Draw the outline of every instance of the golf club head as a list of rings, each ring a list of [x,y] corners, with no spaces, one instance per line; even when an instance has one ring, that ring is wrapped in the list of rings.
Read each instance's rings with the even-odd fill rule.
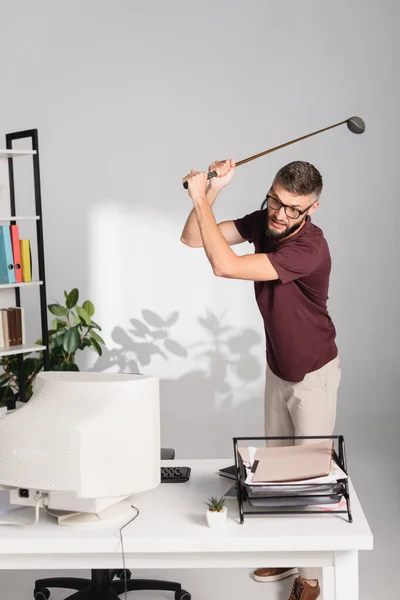
[[[350,131],[356,134],[360,134],[364,132],[365,130],[365,123],[362,118],[355,116],[347,120],[347,125]]]

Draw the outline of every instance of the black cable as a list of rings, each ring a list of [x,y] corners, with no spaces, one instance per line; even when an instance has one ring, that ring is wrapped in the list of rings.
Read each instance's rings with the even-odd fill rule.
[[[127,593],[128,591],[127,587],[126,566],[125,559],[124,546],[123,539],[122,530],[126,527],[131,523],[139,516],[140,512],[138,508],[132,505],[131,504],[131,508],[133,508],[136,512],[136,514],[126,523],[120,528],[120,533],[121,547],[122,553],[123,567],[125,586],[125,600],[127,600]]]

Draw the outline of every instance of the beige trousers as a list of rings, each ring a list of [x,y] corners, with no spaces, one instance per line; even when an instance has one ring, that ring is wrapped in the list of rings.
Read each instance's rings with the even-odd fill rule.
[[[265,399],[265,436],[313,436],[332,435],[334,430],[336,418],[337,393],[341,378],[341,369],[339,357],[336,358],[321,368],[306,375],[302,382],[294,383],[285,381],[274,375],[268,367],[266,374]],[[299,569],[300,576],[309,579],[320,579],[321,569],[306,568],[308,569]],[[271,440],[267,444],[271,446],[288,445],[294,444],[289,440]],[[307,439],[302,442],[307,444]]]

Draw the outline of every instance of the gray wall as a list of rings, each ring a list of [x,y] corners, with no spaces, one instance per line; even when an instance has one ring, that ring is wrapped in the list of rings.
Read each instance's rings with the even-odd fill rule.
[[[35,126],[40,136],[48,300],[62,300],[63,289],[77,288],[94,303],[109,348],[102,361],[88,355],[81,358],[82,368],[139,370],[162,379],[163,444],[175,446],[179,457],[230,456],[232,435],[262,434],[264,353],[262,323],[254,302],[252,283],[215,279],[202,251],[187,249],[178,239],[191,204],[179,181],[191,168],[206,169],[211,161],[232,156],[237,160],[357,114],[364,118],[368,127],[364,136],[355,136],[342,126],[239,168],[230,189],[224,191],[215,209],[218,220],[240,216],[258,208],[278,167],[296,158],[313,162],[324,176],[325,189],[314,221],[324,229],[334,259],[329,306],[337,328],[343,371],[336,431],[347,439],[349,467],[374,534],[376,550],[361,557],[361,589],[364,599],[396,590],[395,550],[399,532],[399,483],[398,465],[400,413],[396,395],[399,384],[398,351],[398,245],[397,156],[399,88],[398,69],[399,45],[394,33],[400,10],[395,0],[321,2],[317,0],[230,2],[134,1],[0,2],[1,54],[0,134]],[[35,297],[29,297],[29,324],[37,335]],[[168,332],[167,342],[156,338],[160,329]],[[242,245],[239,253],[252,250]]]

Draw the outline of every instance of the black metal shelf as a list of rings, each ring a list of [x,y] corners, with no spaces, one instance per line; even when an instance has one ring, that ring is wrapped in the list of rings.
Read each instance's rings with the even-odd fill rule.
[[[13,150],[12,146],[14,141],[23,139],[31,141],[32,149],[33,153],[28,155],[32,158],[34,183],[35,211],[35,216],[31,218],[36,221],[36,234],[38,261],[39,280],[41,283],[39,286],[40,304],[41,324],[41,337],[43,344],[43,367],[45,371],[49,371],[49,343],[48,330],[46,284],[44,250],[43,222],[41,193],[39,152],[38,133],[37,129],[30,129],[6,134],[6,146],[7,150]],[[16,219],[9,219],[12,224],[18,221],[16,206],[14,168],[14,160],[19,154],[7,156],[8,163],[10,202],[10,210],[11,214]],[[24,359],[24,353],[17,354],[18,366],[18,375],[19,401],[26,402],[25,383],[23,363]],[[16,285],[14,290],[15,294],[15,305],[21,307],[21,296],[20,291],[23,285]],[[15,401],[7,403],[9,409],[15,408]],[[13,287],[12,283],[9,287]]]

